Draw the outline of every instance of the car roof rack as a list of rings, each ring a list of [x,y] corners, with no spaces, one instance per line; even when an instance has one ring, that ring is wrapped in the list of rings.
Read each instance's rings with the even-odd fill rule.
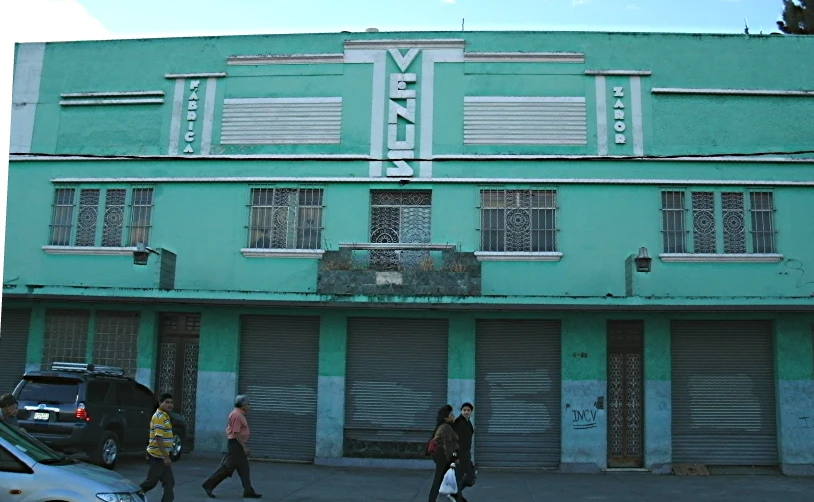
[[[123,368],[119,367],[81,363],[63,362],[53,362],[51,366],[51,371],[65,371],[88,372],[104,374],[108,374],[120,376],[124,376],[126,372]]]

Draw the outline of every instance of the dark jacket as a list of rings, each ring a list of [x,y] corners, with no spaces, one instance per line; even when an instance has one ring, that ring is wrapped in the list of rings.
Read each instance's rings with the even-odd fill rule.
[[[450,461],[453,457],[453,453],[457,453],[459,449],[459,440],[457,435],[450,424],[444,423],[437,427],[433,438],[436,444],[436,448],[443,451],[447,460]]]
[[[474,427],[470,421],[460,415],[455,420],[453,424],[453,428],[458,436],[460,449],[461,454],[467,457],[471,456],[471,450],[474,431]]]

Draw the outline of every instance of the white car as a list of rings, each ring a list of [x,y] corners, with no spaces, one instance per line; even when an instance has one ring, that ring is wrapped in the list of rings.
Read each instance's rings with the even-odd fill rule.
[[[0,502],[145,502],[146,498],[137,484],[112,471],[78,461],[52,450],[47,446],[18,429],[0,420]]]

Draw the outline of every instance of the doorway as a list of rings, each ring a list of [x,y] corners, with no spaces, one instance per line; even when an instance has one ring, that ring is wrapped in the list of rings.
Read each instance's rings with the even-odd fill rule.
[[[642,321],[609,321],[607,327],[607,338],[608,358],[607,362],[608,384],[607,394],[608,404],[607,438],[608,444],[608,468],[641,468],[643,464],[643,346],[644,325]]]
[[[175,411],[183,416],[187,423],[187,449],[194,447],[197,384],[199,349],[200,327],[201,318],[200,314],[162,313],[160,317],[160,329],[156,381],[157,394],[168,392],[174,396]]]

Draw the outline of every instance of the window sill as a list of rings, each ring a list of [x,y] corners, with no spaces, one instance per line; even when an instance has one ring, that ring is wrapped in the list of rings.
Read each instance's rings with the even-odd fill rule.
[[[104,256],[131,256],[136,249],[135,247],[108,247],[58,246],[47,245],[41,247],[46,254],[61,255],[81,255]]]
[[[247,258],[308,258],[321,259],[324,253],[324,250],[293,249],[274,249],[252,248],[244,248],[240,250],[243,256]]]
[[[525,262],[559,262],[564,254],[560,252],[481,252],[474,252],[478,261],[502,261]]]
[[[683,253],[679,254],[665,253],[658,255],[662,261],[666,263],[780,263],[783,259],[783,254],[695,254]]]

